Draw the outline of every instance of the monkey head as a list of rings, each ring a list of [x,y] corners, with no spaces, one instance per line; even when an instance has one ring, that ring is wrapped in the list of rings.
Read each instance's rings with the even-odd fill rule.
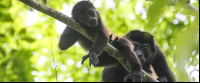
[[[154,39],[153,35],[152,35],[147,32],[142,32],[138,30],[134,30],[132,31],[131,31],[124,36],[129,39],[132,43],[132,44],[134,47],[134,51],[138,57],[138,58],[143,66],[147,61],[148,64],[149,60],[152,60],[152,56],[153,56],[155,52],[155,48]]]
[[[86,26],[93,27],[97,26],[98,22],[98,20],[97,20],[99,16],[98,17],[98,13],[93,5],[90,1],[82,1],[78,2],[73,8],[72,11],[72,17],[78,22],[82,25]]]

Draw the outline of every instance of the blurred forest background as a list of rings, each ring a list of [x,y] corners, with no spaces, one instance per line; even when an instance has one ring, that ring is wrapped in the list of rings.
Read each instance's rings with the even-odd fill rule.
[[[61,51],[58,47],[58,43],[60,36],[66,25],[49,16],[42,13],[22,3],[17,0],[0,0],[0,82],[21,82],[19,81],[27,82],[35,81],[36,82],[41,81],[52,82],[56,82],[56,75],[55,68],[52,55],[53,54],[56,65],[57,73],[57,77],[59,82],[87,82],[100,82],[101,77],[102,67],[97,68],[89,67],[88,58],[82,66],[81,63],[82,57],[87,54],[77,43],[69,49],[65,51]],[[105,24],[115,35],[122,36],[128,32],[132,30],[139,30],[146,31],[154,35],[156,42],[160,47],[162,51],[165,55],[170,67],[176,76],[176,81],[192,81],[199,82],[199,10],[194,10],[188,7],[186,3],[189,0],[91,0],[96,8],[100,12],[102,19]],[[79,0],[47,0],[46,5],[51,7],[71,17],[71,12],[72,8]],[[199,8],[198,0],[190,0],[190,3],[198,8]],[[42,2],[41,0],[36,1]]]

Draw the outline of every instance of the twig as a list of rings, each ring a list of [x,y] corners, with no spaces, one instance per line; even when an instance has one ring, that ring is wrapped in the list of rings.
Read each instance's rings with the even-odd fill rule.
[[[195,12],[199,12],[199,9],[191,3],[190,4],[190,0],[186,1],[185,0],[183,7]],[[171,6],[176,6],[176,4],[180,1],[176,0],[170,0],[168,5]]]
[[[56,81],[58,82],[57,78],[57,74],[56,65],[54,59],[52,48],[52,44],[49,45],[51,45],[51,49],[53,60],[54,65],[56,73]]]

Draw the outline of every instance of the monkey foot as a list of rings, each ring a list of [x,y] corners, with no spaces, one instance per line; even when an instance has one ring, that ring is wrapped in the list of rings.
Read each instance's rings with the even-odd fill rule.
[[[95,68],[97,64],[98,66],[99,62],[97,56],[96,57],[95,53],[90,53],[87,55],[83,56],[82,61],[82,65],[86,59],[89,58],[89,63],[90,67],[92,63]]]
[[[119,44],[118,37],[116,37],[113,41],[112,38],[112,33],[109,37],[109,43],[114,46],[117,47]]]
[[[125,77],[124,82],[127,82],[129,78],[133,80],[133,82],[141,82],[142,81],[142,77],[141,72],[137,72],[133,73],[130,73]]]

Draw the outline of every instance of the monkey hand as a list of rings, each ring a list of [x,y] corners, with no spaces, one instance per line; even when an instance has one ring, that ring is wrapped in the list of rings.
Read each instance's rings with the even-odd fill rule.
[[[111,44],[113,42],[112,38],[113,34],[112,33],[109,37],[109,43]]]
[[[116,37],[113,41],[112,38],[112,33],[109,37],[109,43],[115,47],[118,47],[119,45],[118,37]]]
[[[133,80],[133,82],[142,82],[142,77],[141,72],[133,72],[131,73],[130,73],[125,77],[124,82],[127,82],[129,78]]]
[[[96,54],[94,53],[90,53],[87,55],[83,56],[82,61],[82,65],[84,61],[89,57],[89,65],[91,66],[92,63],[94,67],[99,64],[99,62]]]
[[[107,42],[112,43],[113,39],[112,41],[112,33],[109,37],[109,41]]]

